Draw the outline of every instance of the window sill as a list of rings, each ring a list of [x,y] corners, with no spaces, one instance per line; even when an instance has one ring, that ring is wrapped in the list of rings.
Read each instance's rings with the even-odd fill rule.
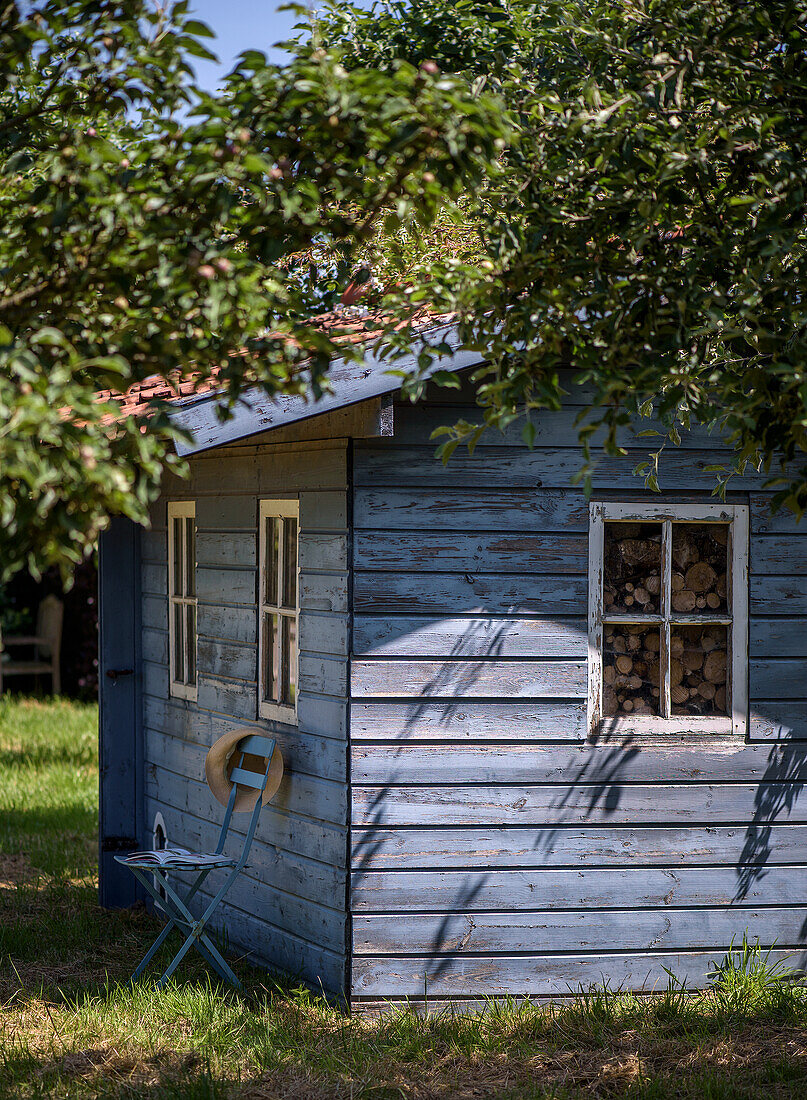
[[[298,716],[296,708],[267,703],[260,703],[258,710],[258,718],[266,720],[273,721],[294,727],[298,727]]]
[[[197,685],[190,685],[171,682],[169,693],[172,698],[177,698],[189,701],[196,702],[198,695],[198,689]]]
[[[704,716],[676,716],[668,719],[655,716],[637,716],[622,715],[602,718],[590,734],[590,740],[634,735],[643,737],[656,736],[663,738],[715,737],[736,739],[745,737],[747,722],[746,716],[729,717],[725,716],[708,717]]]

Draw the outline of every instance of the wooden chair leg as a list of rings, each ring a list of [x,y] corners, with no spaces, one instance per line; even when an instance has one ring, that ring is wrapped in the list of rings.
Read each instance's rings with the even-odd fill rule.
[[[61,692],[60,657],[60,653],[57,649],[52,655],[52,688],[54,696],[60,696]]]

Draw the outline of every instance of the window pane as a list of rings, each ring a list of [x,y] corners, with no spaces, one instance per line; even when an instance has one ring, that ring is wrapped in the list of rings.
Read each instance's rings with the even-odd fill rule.
[[[173,586],[171,591],[171,595],[182,595],[184,583],[183,574],[182,537],[182,518],[174,517],[171,522],[172,540],[173,574]]]
[[[603,715],[658,715],[660,711],[660,663],[659,659],[660,637],[658,626],[622,625],[607,625],[604,630],[603,697]]]
[[[662,527],[660,523],[617,523],[605,523],[604,566],[604,607],[606,613],[622,612],[639,613],[643,611],[658,613],[660,605],[661,575],[661,549]]]
[[[186,517],[185,522],[185,575],[186,595],[191,596],[195,596],[195,575],[196,561],[195,538],[195,517]]]
[[[726,626],[707,626],[671,627],[671,654],[670,671],[672,711],[673,715],[727,715],[728,644]]]
[[[296,617],[290,616],[282,616],[282,683],[281,700],[284,705],[295,705],[297,682],[297,674]]]
[[[295,610],[297,606],[297,519],[287,518],[284,520],[283,585],[283,606]]]
[[[188,604],[185,609],[187,626],[186,643],[187,660],[186,665],[186,683],[193,685],[196,683],[196,608],[195,604]]]
[[[727,553],[729,528],[727,524],[691,524],[673,523],[672,550],[673,567],[672,582],[672,608],[675,613],[727,613]]]
[[[178,683],[185,683],[185,650],[183,620],[183,605],[179,603],[173,603],[174,658],[173,680]]]
[[[263,617],[263,639],[262,696],[264,701],[277,701],[278,669],[279,650],[277,637],[278,625],[278,615],[266,614]]]
[[[274,606],[278,606],[278,564],[279,542],[279,519],[275,517],[268,517],[265,521],[264,535],[265,541],[265,554],[264,603]]]

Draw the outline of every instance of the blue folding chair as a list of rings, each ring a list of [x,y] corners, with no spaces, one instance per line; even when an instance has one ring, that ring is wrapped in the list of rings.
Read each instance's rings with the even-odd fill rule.
[[[256,829],[272,764],[276,740],[251,733],[238,740],[235,752],[238,757],[228,777],[232,784],[215,853],[192,853],[184,851],[139,852],[128,855],[115,856],[116,861],[128,867],[168,918],[168,922],[130,978],[130,984],[136,982],[175,926],[186,937],[180,949],[156,984],[160,988],[168,981],[190,948],[194,946],[219,975],[238,989],[242,989],[241,983],[205,931],[206,925],[236,879],[245,866]],[[237,861],[224,855],[223,851],[231,819],[240,787],[252,788],[257,793],[241,856]],[[230,868],[230,873],[216,895],[198,919],[193,917],[188,905],[212,871],[220,868]],[[198,870],[199,874],[183,900],[169,882],[168,872]],[[247,754],[266,758],[266,767],[262,774],[244,767]]]

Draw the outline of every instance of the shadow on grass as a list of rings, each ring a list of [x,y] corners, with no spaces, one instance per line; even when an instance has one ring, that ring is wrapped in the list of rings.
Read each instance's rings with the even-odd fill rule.
[[[95,880],[73,882],[55,880],[27,868],[22,881],[0,889],[0,996],[3,1001],[48,1000],[52,1003],[71,1004],[77,997],[106,998],[114,987],[125,984],[163,926],[162,920],[140,905],[119,911],[100,908]],[[183,939],[175,930],[153,959],[142,981],[146,987],[155,982],[173,958]],[[209,982],[211,975],[205,961],[191,951],[177,970],[177,982]],[[219,936],[219,948],[225,950],[247,990],[266,980],[266,972],[252,968],[242,959],[235,958]]]

